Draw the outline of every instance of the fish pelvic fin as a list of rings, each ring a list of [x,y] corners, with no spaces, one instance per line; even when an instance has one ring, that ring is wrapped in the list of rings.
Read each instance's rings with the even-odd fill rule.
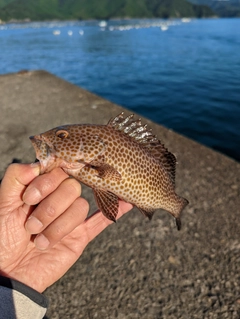
[[[116,218],[118,213],[119,203],[118,197],[114,194],[108,191],[106,191],[98,189],[93,189],[94,194],[96,202],[98,207],[102,212],[105,217],[114,222],[116,222]]]
[[[155,211],[156,210],[142,208],[138,207],[137,207],[144,216],[148,217],[149,220],[151,220]]]

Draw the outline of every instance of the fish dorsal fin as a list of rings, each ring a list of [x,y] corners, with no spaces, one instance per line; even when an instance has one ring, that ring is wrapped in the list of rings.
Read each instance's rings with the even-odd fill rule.
[[[170,153],[156,136],[152,134],[152,130],[148,129],[147,125],[142,125],[141,120],[142,119],[134,120],[134,113],[124,118],[124,111],[116,117],[110,120],[107,125],[113,127],[115,130],[120,131],[125,134],[131,138],[150,154],[162,164],[164,168],[168,173],[172,181],[175,185],[175,179],[176,159],[174,155]]]

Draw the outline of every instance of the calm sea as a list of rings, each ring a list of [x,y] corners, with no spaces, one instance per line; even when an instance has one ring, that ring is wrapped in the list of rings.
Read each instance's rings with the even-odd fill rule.
[[[240,19],[214,19],[192,20],[129,20],[105,22],[56,22],[0,25],[0,74],[18,71],[24,69],[45,69],[69,81],[141,114],[163,125],[224,153],[240,161]]]

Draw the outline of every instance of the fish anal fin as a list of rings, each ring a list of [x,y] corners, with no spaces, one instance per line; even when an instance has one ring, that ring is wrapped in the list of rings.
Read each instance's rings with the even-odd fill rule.
[[[175,220],[176,222],[177,230],[181,230],[181,219],[180,218],[176,218]]]
[[[177,196],[175,200],[175,205],[170,208],[171,209],[166,209],[175,219],[176,225],[178,230],[182,229],[181,228],[181,221],[180,216],[183,209],[187,206],[189,202],[185,198],[178,196]]]
[[[112,221],[116,222],[116,218],[118,213],[119,201],[118,197],[114,194],[108,191],[106,191],[98,189],[93,189],[94,194],[96,202],[98,207],[102,212],[105,217]]]
[[[141,212],[141,213],[147,217],[148,217],[149,220],[151,220],[155,211],[156,210],[142,208],[138,207],[137,207]]]

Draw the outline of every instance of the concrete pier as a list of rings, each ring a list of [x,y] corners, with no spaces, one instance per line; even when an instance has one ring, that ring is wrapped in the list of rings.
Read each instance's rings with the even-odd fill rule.
[[[135,208],[108,228],[91,243],[77,262],[64,277],[45,292],[50,301],[47,317],[52,319],[93,318],[106,319],[110,318],[127,319],[203,319],[240,319],[240,163],[146,119],[141,118],[143,122],[148,124],[169,150],[176,155],[178,161],[176,178],[177,192],[182,196],[188,199],[190,203],[182,215],[182,230],[178,232],[170,215],[163,211],[156,212],[151,223]],[[62,124],[81,123],[106,124],[108,120],[123,111],[127,114],[131,112],[52,75],[44,71],[34,71],[0,76],[0,150],[1,154],[0,169],[0,179],[11,161],[31,162],[35,161],[35,155],[28,137]],[[96,208],[91,189],[84,187],[83,196],[89,200],[92,213]]]

